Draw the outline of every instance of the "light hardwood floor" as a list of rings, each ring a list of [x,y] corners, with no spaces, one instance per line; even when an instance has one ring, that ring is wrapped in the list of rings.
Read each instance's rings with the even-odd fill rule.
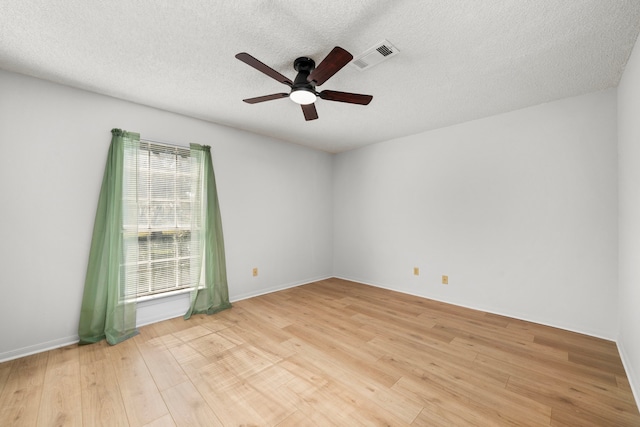
[[[640,418],[615,343],[549,327],[454,306],[337,279],[331,279],[234,303],[234,308],[211,316],[196,316],[187,322],[179,318],[143,327],[139,336],[113,347],[104,342],[82,347],[70,346],[0,364],[0,426],[96,425],[119,426],[356,426],[365,425],[404,426],[521,425],[544,426],[640,426]]]

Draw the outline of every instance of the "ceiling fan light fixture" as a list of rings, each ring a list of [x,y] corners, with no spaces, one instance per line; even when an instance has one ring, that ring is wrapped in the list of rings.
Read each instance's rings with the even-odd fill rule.
[[[242,100],[249,104],[254,104],[288,97],[295,103],[301,106],[306,121],[318,119],[317,111],[314,103],[319,97],[324,100],[363,105],[368,105],[373,97],[369,95],[327,90],[316,92],[316,86],[320,86],[345,66],[353,59],[352,55],[341,47],[335,46],[316,68],[313,58],[299,57],[294,61],[294,68],[297,72],[296,78],[292,81],[272,68],[245,52],[236,54],[237,59],[290,88],[289,93],[277,93]]]
[[[311,104],[315,102],[317,98],[316,94],[311,90],[304,88],[299,88],[292,91],[289,96],[292,101],[298,104],[302,105],[306,105]]]

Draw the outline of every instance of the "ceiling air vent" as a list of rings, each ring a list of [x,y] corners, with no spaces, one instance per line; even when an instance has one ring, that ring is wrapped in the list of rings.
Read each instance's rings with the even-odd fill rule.
[[[400,51],[387,40],[384,40],[353,59],[350,64],[354,67],[361,71],[363,71],[395,55]]]

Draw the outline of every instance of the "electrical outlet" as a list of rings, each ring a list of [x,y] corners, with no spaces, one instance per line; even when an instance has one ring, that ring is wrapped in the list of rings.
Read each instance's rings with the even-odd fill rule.
[[[256,267],[252,269],[252,274],[254,277],[258,276],[258,268]]]
[[[419,267],[414,267],[413,269],[413,273],[415,276],[419,276],[420,272],[420,271]]]
[[[448,275],[442,275],[442,284],[448,284]]]

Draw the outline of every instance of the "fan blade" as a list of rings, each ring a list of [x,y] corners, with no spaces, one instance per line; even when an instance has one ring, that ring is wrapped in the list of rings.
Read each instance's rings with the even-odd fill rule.
[[[293,82],[289,79],[275,70],[248,54],[249,53],[241,52],[243,53],[238,53],[235,57],[245,63],[272,78],[280,82],[289,86],[293,86]]]
[[[321,85],[352,60],[353,56],[348,52],[342,48],[336,46],[309,75],[307,79],[310,82],[314,81],[317,86]]]
[[[242,100],[248,104],[256,104],[259,102],[269,101],[273,101],[275,99],[285,98],[289,96],[289,94],[287,93],[274,93],[273,95],[257,96],[259,97],[244,99]]]
[[[318,119],[318,116],[317,111],[314,104],[313,103],[305,105],[301,105],[305,119],[306,120],[308,121]]]
[[[334,101],[356,104],[364,105],[368,105],[371,101],[373,97],[370,95],[366,95],[343,92],[337,91],[326,90],[319,93],[320,98],[327,100]]]
[[[252,104],[278,99],[287,97],[290,95],[286,93],[278,93],[276,94],[266,95],[264,96],[246,99],[242,100],[247,103]]]

